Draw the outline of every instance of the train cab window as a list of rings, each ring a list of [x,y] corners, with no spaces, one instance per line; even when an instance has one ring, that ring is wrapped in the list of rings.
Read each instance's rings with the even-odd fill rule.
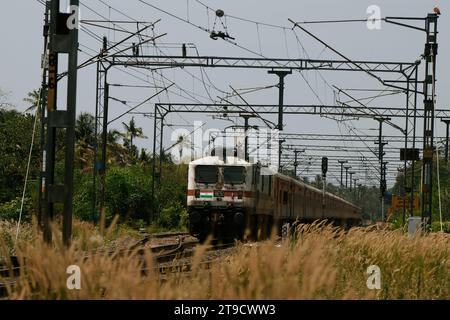
[[[245,183],[245,167],[237,166],[235,167],[224,167],[223,172],[224,183],[231,184],[240,184]]]
[[[210,184],[214,184],[218,182],[218,170],[217,166],[213,166],[201,165],[196,167],[195,172],[195,181],[198,183]]]

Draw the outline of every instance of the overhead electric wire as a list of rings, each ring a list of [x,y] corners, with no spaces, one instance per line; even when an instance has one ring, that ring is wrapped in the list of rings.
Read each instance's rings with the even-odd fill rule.
[[[147,5],[159,11],[169,15],[177,19],[178,20],[185,22],[200,29],[204,31],[208,32],[210,31],[206,29],[196,25],[191,22],[187,21],[186,20],[175,15],[165,10],[161,9],[142,0],[138,0],[138,1]],[[235,42],[234,42],[227,39],[224,40],[242,49],[255,55],[264,57],[265,58],[264,56],[252,50],[247,48],[240,45]],[[309,83],[302,73],[303,72],[300,72],[301,76],[302,76],[309,87],[319,101],[323,104],[322,100],[320,98]],[[329,46],[326,43],[325,46]]]
[[[124,16],[132,20],[136,20],[134,18],[126,14],[122,11],[111,7],[115,11]],[[160,49],[156,43],[154,45],[155,49],[159,51],[162,54],[166,56],[166,54]],[[198,80],[201,80],[197,78],[192,74],[186,70],[183,69],[183,71],[184,71],[193,77],[194,77]],[[205,89],[211,101],[215,102],[214,101],[206,88]],[[194,44],[194,47],[198,56],[198,51]],[[106,5],[103,0],[97,0],[99,1]],[[204,81],[203,79],[203,84],[205,85]],[[203,74],[202,75],[203,77]]]

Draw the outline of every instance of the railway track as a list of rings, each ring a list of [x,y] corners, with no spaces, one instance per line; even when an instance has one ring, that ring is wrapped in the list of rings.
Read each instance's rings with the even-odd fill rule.
[[[199,240],[189,239],[188,233],[165,233],[153,235],[151,234],[145,236],[130,246],[122,249],[116,246],[109,247],[105,249],[100,249],[93,252],[85,253],[83,259],[88,259],[96,255],[105,254],[112,256],[117,257],[132,253],[142,261],[142,266],[141,271],[143,275],[148,274],[149,270],[145,262],[145,256],[150,252],[153,258],[153,270],[161,275],[160,280],[163,280],[173,273],[181,273],[188,275],[192,269],[192,258],[195,253],[195,249],[199,244]],[[15,286],[22,270],[17,257],[10,257],[8,264],[0,265],[0,299],[7,297],[8,293],[8,289]],[[234,242],[225,244],[207,246],[201,265],[209,268],[212,262],[218,259],[218,256],[215,257],[210,253],[228,249],[234,246]],[[150,246],[149,243],[152,238],[163,239],[168,236],[177,241],[170,243]]]
[[[195,253],[195,248],[184,251],[181,255],[172,256],[172,261],[170,258],[164,260],[169,260],[168,262],[158,261],[158,265],[154,268],[159,272],[159,281],[165,281],[173,274],[181,275],[186,277],[190,275],[192,270],[193,264],[192,258]],[[225,244],[220,244],[212,245],[206,248],[205,252],[202,257],[202,259],[199,263],[200,266],[205,269],[209,269],[213,263],[226,255],[232,253],[232,248],[236,245],[233,243],[227,243]]]

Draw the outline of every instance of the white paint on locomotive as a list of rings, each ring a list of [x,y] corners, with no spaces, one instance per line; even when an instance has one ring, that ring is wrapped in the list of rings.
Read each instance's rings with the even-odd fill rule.
[[[199,206],[207,204],[214,207],[229,207],[230,205],[240,207],[249,207],[251,200],[251,192],[253,177],[253,165],[241,159],[234,157],[227,157],[225,161],[219,157],[215,156],[209,156],[193,161],[189,165],[188,180],[187,203],[188,207]]]

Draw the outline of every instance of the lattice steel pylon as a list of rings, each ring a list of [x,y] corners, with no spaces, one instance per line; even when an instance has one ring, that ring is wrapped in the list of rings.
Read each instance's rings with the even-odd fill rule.
[[[152,208],[151,217],[149,217],[149,223],[159,212],[159,208],[157,207],[156,194],[156,185],[159,185],[162,174],[162,161],[164,154],[163,145],[164,123],[165,116],[169,113],[170,105],[167,109],[155,103],[154,112],[154,130],[153,151],[152,174],[152,188],[151,192],[152,200]]]
[[[107,138],[108,126],[108,113],[109,91],[109,86],[107,80],[107,73],[110,66],[106,65],[100,59],[97,63],[96,91],[95,130],[94,152],[93,163],[93,186],[94,190],[93,195],[93,204],[92,213],[94,221],[97,219],[96,214],[100,214],[101,220],[103,217],[105,203],[106,167]],[[103,38],[103,47],[100,53],[100,57],[107,54],[107,39]],[[97,187],[97,175],[100,177]],[[97,194],[98,194],[101,196],[97,200]],[[97,188],[101,192],[97,193]]]
[[[423,166],[421,202],[422,216],[422,221],[428,231],[431,227],[432,213],[432,187],[434,142],[435,98],[435,87],[436,59],[438,46],[437,41],[437,30],[438,14],[429,14],[425,21],[427,35],[424,54],[425,63],[424,96],[424,131],[423,154]]]

